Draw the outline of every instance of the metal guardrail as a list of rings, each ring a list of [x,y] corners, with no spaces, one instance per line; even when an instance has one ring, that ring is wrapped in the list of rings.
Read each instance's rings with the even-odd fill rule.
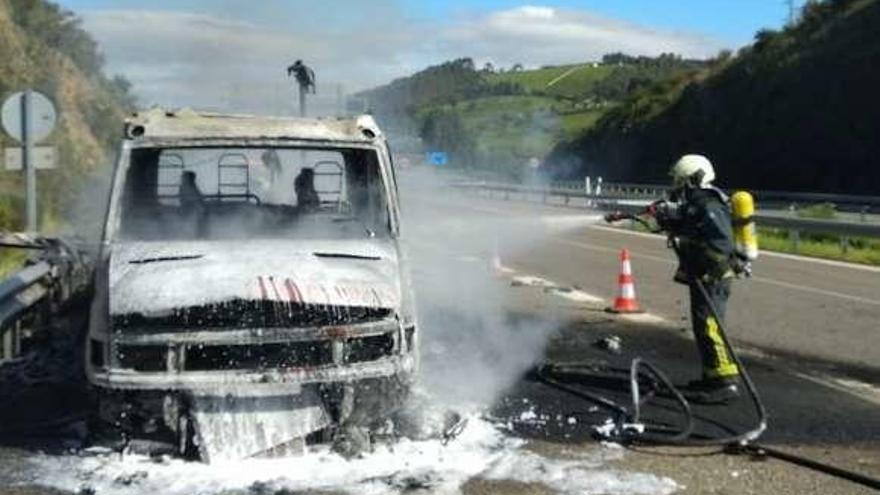
[[[767,205],[808,205],[826,203],[831,203],[847,211],[875,211],[880,210],[880,196],[874,196],[822,193],[810,193],[764,190],[750,190],[759,203]],[[601,194],[615,196],[635,198],[640,197],[659,197],[671,190],[671,186],[660,184],[628,183],[599,183]],[[551,184],[552,188],[560,190],[586,190],[586,182],[559,182]]]
[[[647,185],[625,184],[621,188],[614,184],[603,184],[601,194],[588,195],[582,184],[578,189],[567,184],[555,184],[548,186],[528,186],[516,184],[482,183],[460,183],[453,186],[462,189],[500,193],[506,200],[517,194],[523,199],[537,198],[546,204],[550,197],[561,197],[564,205],[571,206],[574,199],[582,200],[584,207],[608,210],[621,210],[633,213],[640,211],[649,203],[648,199],[660,197],[668,188]],[[803,218],[775,215],[759,212],[755,217],[759,225],[799,232],[837,235],[843,237],[880,237],[880,223],[857,222]],[[824,198],[831,195],[806,195],[797,197]],[[872,198],[857,196],[853,198]],[[798,193],[792,193],[794,198]]]
[[[0,234],[0,247],[36,250],[37,254],[20,270],[0,282],[0,362],[20,355],[26,323],[34,327],[47,323],[53,313],[87,286],[90,275],[90,263],[84,254],[70,245],[58,239],[34,237],[20,234],[8,235]]]
[[[49,275],[52,267],[45,261],[25,268],[0,283],[0,360],[12,358],[20,352],[20,329],[17,325],[22,314],[26,312],[45,299],[49,291]]]

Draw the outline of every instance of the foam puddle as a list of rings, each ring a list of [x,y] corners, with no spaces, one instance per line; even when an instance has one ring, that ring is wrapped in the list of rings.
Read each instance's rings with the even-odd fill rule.
[[[505,435],[493,424],[477,415],[472,415],[460,436],[445,446],[438,440],[412,441],[406,440],[377,446],[374,452],[349,461],[325,449],[310,452],[301,457],[220,462],[210,465],[166,458],[158,462],[143,456],[91,452],[80,455],[54,456],[40,455],[29,460],[33,470],[27,475],[31,483],[77,492],[89,489],[100,495],[157,493],[173,495],[250,493],[261,494],[289,490],[328,490],[362,494],[404,493],[416,488],[427,488],[432,493],[460,493],[460,487],[467,480],[476,477],[492,480],[503,479],[544,484],[560,494],[669,494],[679,488],[673,480],[654,475],[602,469],[602,465],[623,455],[619,449],[603,449],[571,459],[562,460],[543,457],[524,448],[525,441]]]

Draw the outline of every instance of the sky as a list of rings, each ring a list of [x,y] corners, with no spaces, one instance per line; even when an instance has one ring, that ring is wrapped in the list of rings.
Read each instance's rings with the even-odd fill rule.
[[[317,113],[334,113],[344,95],[388,82],[434,64],[460,57],[472,57],[479,66],[488,61],[501,68],[520,63],[527,67],[599,60],[604,53],[620,51],[635,55],[656,55],[667,51],[701,59],[749,43],[757,29],[783,26],[789,12],[786,0],[553,0],[522,2],[507,0],[331,0],[322,2],[299,0],[60,0],[60,5],[76,13],[103,48],[109,73],[125,75],[133,84],[141,105],[185,106],[282,114],[293,111],[293,82],[286,77],[285,67],[300,57],[317,72],[318,93],[313,99]]]

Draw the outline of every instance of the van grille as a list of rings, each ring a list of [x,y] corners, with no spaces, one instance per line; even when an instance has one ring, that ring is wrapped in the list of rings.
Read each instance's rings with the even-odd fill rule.
[[[228,302],[187,307],[175,309],[171,314],[155,317],[148,317],[138,313],[113,316],[113,327],[117,330],[136,329],[140,331],[164,331],[184,328],[189,329],[243,329],[247,328],[310,327],[357,324],[381,320],[391,315],[391,309],[387,308],[316,305],[303,305],[262,300],[236,300]]]
[[[239,345],[209,345],[189,346],[186,351],[185,369],[189,371],[232,370],[266,370],[317,367],[333,364],[331,341],[307,342]]]
[[[182,372],[191,371],[248,370],[253,371],[280,370],[360,363],[378,360],[394,354],[395,346],[394,331],[382,334],[347,338],[342,341],[342,353],[339,357],[340,362],[334,362],[333,346],[338,340],[317,340],[281,343],[243,344],[210,344],[182,345],[183,359],[180,368]],[[169,372],[169,361],[177,362],[177,353],[171,353],[173,346],[124,344],[116,346],[116,367],[143,372]]]

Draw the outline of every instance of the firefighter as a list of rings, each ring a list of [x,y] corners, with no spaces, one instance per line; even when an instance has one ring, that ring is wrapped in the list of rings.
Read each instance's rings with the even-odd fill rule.
[[[687,396],[692,401],[711,404],[728,402],[738,397],[739,370],[721,336],[723,321],[731,288],[731,280],[746,267],[736,253],[729,200],[723,192],[712,185],[715,175],[711,162],[705,156],[690,154],[681,157],[673,166],[670,172],[674,188],[668,200],[654,203],[654,214],[659,226],[677,241],[679,262],[674,281],[689,285],[692,327],[702,365],[702,378],[692,381],[685,387]],[[704,287],[708,300],[697,285],[698,279]]]

